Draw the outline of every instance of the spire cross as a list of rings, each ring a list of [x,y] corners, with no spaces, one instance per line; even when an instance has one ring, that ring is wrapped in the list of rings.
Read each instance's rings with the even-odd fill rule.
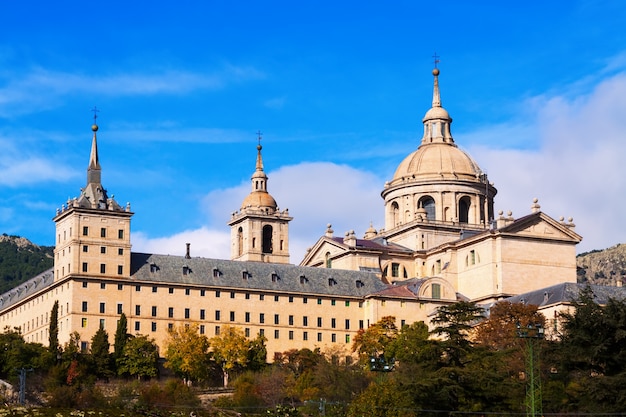
[[[101,111],[100,110],[99,111],[95,105],[94,108],[92,110],[94,113],[94,124],[98,124],[96,123],[97,119],[97,112]]]
[[[258,136],[258,145],[260,145],[262,134],[263,136],[263,134],[260,130],[256,132]]]
[[[434,60],[434,65],[436,69],[438,64],[440,62],[439,58],[441,57],[436,54],[436,51],[432,57]]]

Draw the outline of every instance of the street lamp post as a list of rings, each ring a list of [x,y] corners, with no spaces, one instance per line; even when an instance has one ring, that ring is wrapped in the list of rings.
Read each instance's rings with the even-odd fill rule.
[[[534,342],[544,338],[544,329],[541,323],[530,323],[526,326],[522,326],[519,322],[517,325],[517,336],[526,340],[525,361],[526,377],[527,381],[525,405],[526,405],[526,416],[531,417],[542,416],[542,404],[541,379],[539,365],[538,351],[535,353]],[[538,373],[535,375],[535,370]]]

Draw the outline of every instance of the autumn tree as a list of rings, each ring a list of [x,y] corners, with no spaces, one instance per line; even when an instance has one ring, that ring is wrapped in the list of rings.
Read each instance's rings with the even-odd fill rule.
[[[513,303],[506,301],[501,301],[492,306],[490,309],[489,317],[476,327],[475,338],[476,342],[495,350],[506,350],[511,348],[521,351],[523,341],[518,337],[517,330],[517,326],[527,327],[529,324],[545,326],[545,317],[538,311],[538,307],[535,305],[520,303]]]
[[[138,379],[154,377],[158,376],[158,348],[154,340],[145,335],[138,335],[127,340],[124,346],[124,350],[118,360],[118,374],[136,376]]]
[[[227,325],[223,327],[219,335],[217,335],[210,339],[210,344],[214,360],[222,369],[224,381],[224,387],[228,386],[229,375],[234,370],[243,368],[249,363],[249,357],[250,343],[240,328]]]
[[[181,325],[168,330],[168,334],[165,344],[165,367],[172,369],[178,375],[187,379],[196,381],[205,379],[211,366],[210,363],[209,342],[207,336],[199,334],[197,323],[190,325]]]
[[[368,363],[371,358],[386,357],[385,352],[390,343],[398,337],[398,329],[395,323],[396,319],[394,316],[386,316],[366,329],[360,329],[354,338],[352,346],[352,351],[358,353],[360,358],[363,363]]]

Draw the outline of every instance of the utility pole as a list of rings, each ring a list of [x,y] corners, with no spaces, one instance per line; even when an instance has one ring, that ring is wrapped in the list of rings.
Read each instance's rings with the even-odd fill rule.
[[[522,326],[519,322],[517,325],[517,337],[525,339],[526,343],[525,352],[525,360],[526,378],[527,382],[525,403],[526,407],[526,415],[529,417],[537,417],[543,415],[542,407],[541,377],[539,363],[539,348],[535,349],[534,344],[544,338],[544,329],[541,323],[534,324],[530,323],[526,326]]]

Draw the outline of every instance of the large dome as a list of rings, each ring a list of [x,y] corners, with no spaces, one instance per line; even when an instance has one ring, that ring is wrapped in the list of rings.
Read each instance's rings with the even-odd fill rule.
[[[422,145],[415,151],[407,156],[400,164],[397,169],[391,182],[391,185],[405,181],[438,180],[452,179],[453,180],[470,180],[479,181],[479,177],[482,172],[477,163],[466,153],[460,149],[455,144],[445,143],[432,143]]]

